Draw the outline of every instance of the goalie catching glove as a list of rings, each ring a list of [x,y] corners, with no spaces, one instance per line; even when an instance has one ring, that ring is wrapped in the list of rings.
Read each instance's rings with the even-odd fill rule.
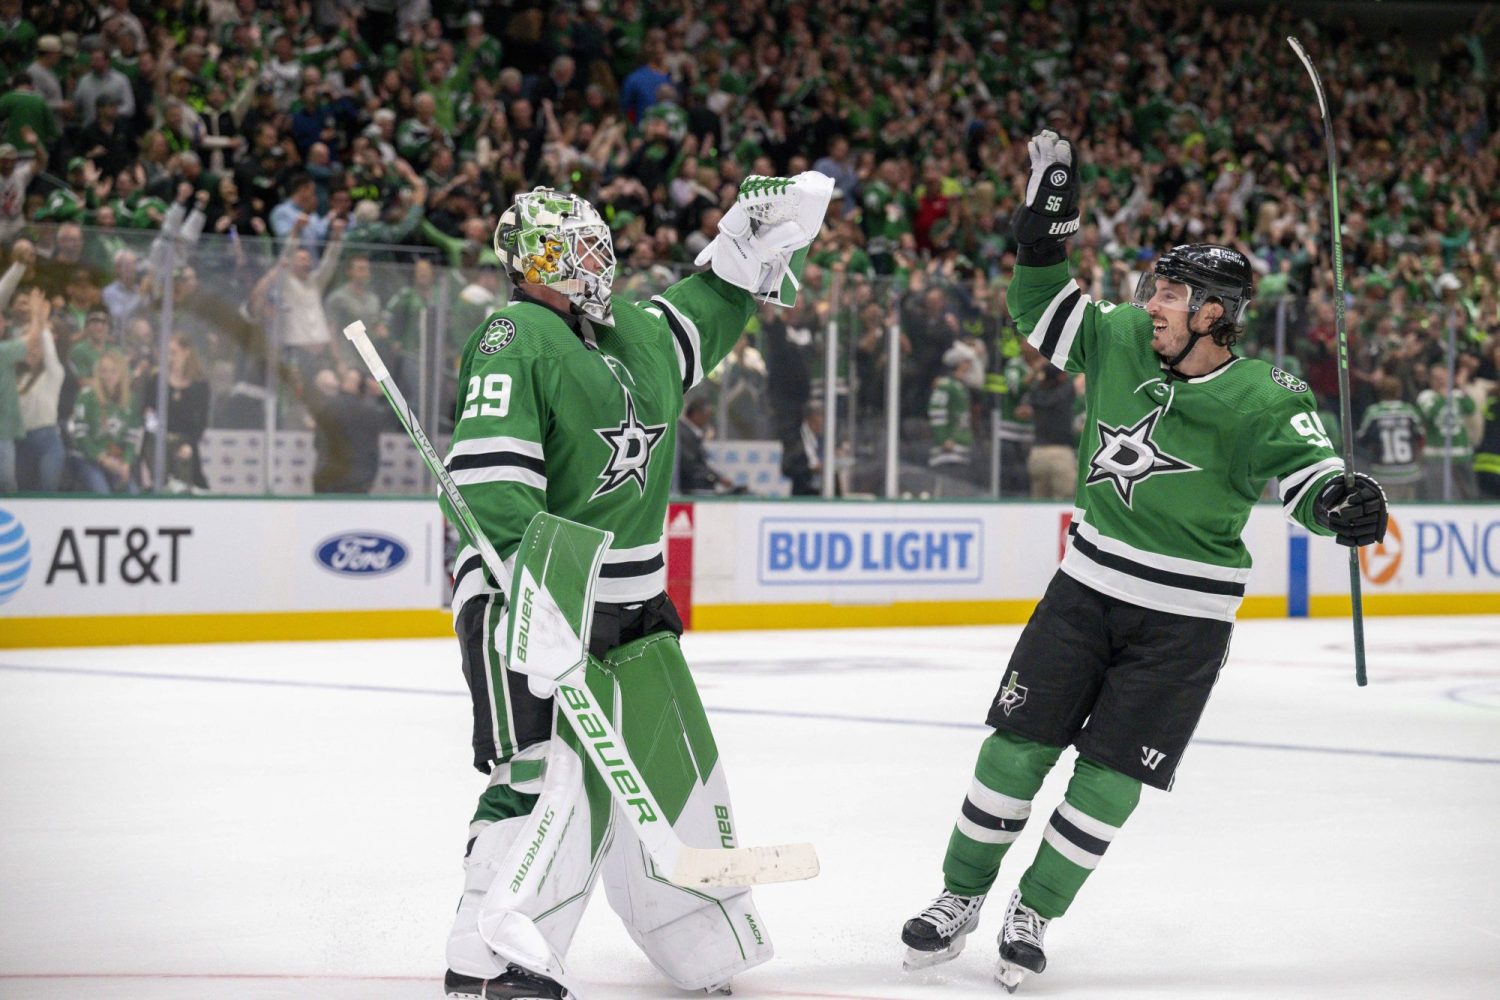
[[[697,257],[696,265],[711,264],[713,272],[726,281],[778,305],[787,306],[794,304],[808,248],[820,231],[834,188],[833,179],[817,171],[807,171],[790,178],[751,175],[742,182],[736,202],[720,221],[718,234]]]
[[[1080,214],[1077,205],[1077,186],[1073,150],[1070,142],[1051,130],[1043,130],[1028,142],[1031,170],[1023,204],[1017,211],[1012,222],[1013,236],[1022,249],[1017,262],[1030,265],[1052,264],[1063,260],[1063,241],[1078,231]]]

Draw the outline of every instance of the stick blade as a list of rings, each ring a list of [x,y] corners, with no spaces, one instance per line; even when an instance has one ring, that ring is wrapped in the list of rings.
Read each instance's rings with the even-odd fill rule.
[[[820,866],[814,847],[809,842],[781,845],[724,849],[700,848],[683,848],[669,879],[674,884],[686,887],[701,886],[733,887],[805,880],[819,875]]]

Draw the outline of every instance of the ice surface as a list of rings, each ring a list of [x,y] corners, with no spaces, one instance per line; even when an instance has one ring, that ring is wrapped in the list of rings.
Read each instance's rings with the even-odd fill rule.
[[[470,808],[483,780],[469,768],[469,718],[453,640],[0,651],[0,997],[6,998],[436,1000]],[[1173,793],[1149,791],[1073,909],[1048,932],[1049,969],[1018,997],[1500,998],[1500,622],[1478,618],[1369,620],[1370,687],[1355,688],[1347,621],[1245,622]],[[955,963],[914,975],[901,972],[900,924],[940,889],[940,859],[982,735],[981,722],[1018,628],[691,634],[685,640],[726,759],[744,844],[813,840],[824,868],[818,880],[756,890],[778,957],[735,981],[736,997],[936,1000],[1004,996],[990,979],[1000,912],[1071,772],[1069,754],[1040,793],[1033,822],[1007,860],[985,919]],[[599,892],[568,958],[584,999],[680,997],[631,946]]]

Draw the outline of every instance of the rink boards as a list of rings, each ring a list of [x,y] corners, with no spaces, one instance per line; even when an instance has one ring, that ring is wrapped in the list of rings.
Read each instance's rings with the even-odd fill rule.
[[[436,505],[428,500],[260,499],[58,499],[0,499],[0,646],[89,645],[153,642],[432,636],[449,633],[444,528]],[[1040,503],[886,503],[724,500],[673,504],[667,520],[668,588],[691,628],[706,630],[1024,623],[1062,558],[1071,511],[1068,505]],[[1408,505],[1395,508],[1387,541],[1360,554],[1364,606],[1368,614],[1500,614],[1500,505]],[[1275,504],[1255,508],[1245,535],[1255,561],[1240,617],[1344,616],[1349,610],[1348,551],[1289,524]]]

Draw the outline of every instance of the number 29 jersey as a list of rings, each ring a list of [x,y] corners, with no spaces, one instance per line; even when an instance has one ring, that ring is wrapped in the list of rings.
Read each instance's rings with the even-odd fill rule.
[[[685,278],[644,304],[615,299],[613,328],[593,325],[585,318],[569,318],[524,297],[495,313],[467,339],[460,363],[455,432],[445,464],[460,492],[507,567],[533,514],[543,511],[615,533],[603,560],[595,596],[601,602],[626,604],[648,600],[665,590],[663,531],[674,463],[677,419],[686,393],[730,351],[755,309],[754,297],[707,272]],[[475,594],[496,589],[485,578],[476,548],[465,544],[456,558],[453,608],[456,613]],[[443,508],[450,521],[457,522],[444,499]]]
[[[1085,424],[1079,443],[1077,488],[1071,536],[1061,569],[1088,586],[1134,604],[1183,615],[1232,621],[1242,600],[1252,561],[1241,536],[1252,508],[1271,479],[1279,480],[1279,494],[1287,516],[1318,534],[1332,534],[1313,522],[1313,497],[1343,467],[1319,419],[1308,383],[1257,359],[1235,357],[1211,373],[1187,379],[1169,376],[1151,347],[1152,323],[1144,309],[1094,301],[1073,282],[1064,263],[1044,267],[1016,266],[1006,302],[1020,330],[1046,359],[1066,371],[1086,373]]]

